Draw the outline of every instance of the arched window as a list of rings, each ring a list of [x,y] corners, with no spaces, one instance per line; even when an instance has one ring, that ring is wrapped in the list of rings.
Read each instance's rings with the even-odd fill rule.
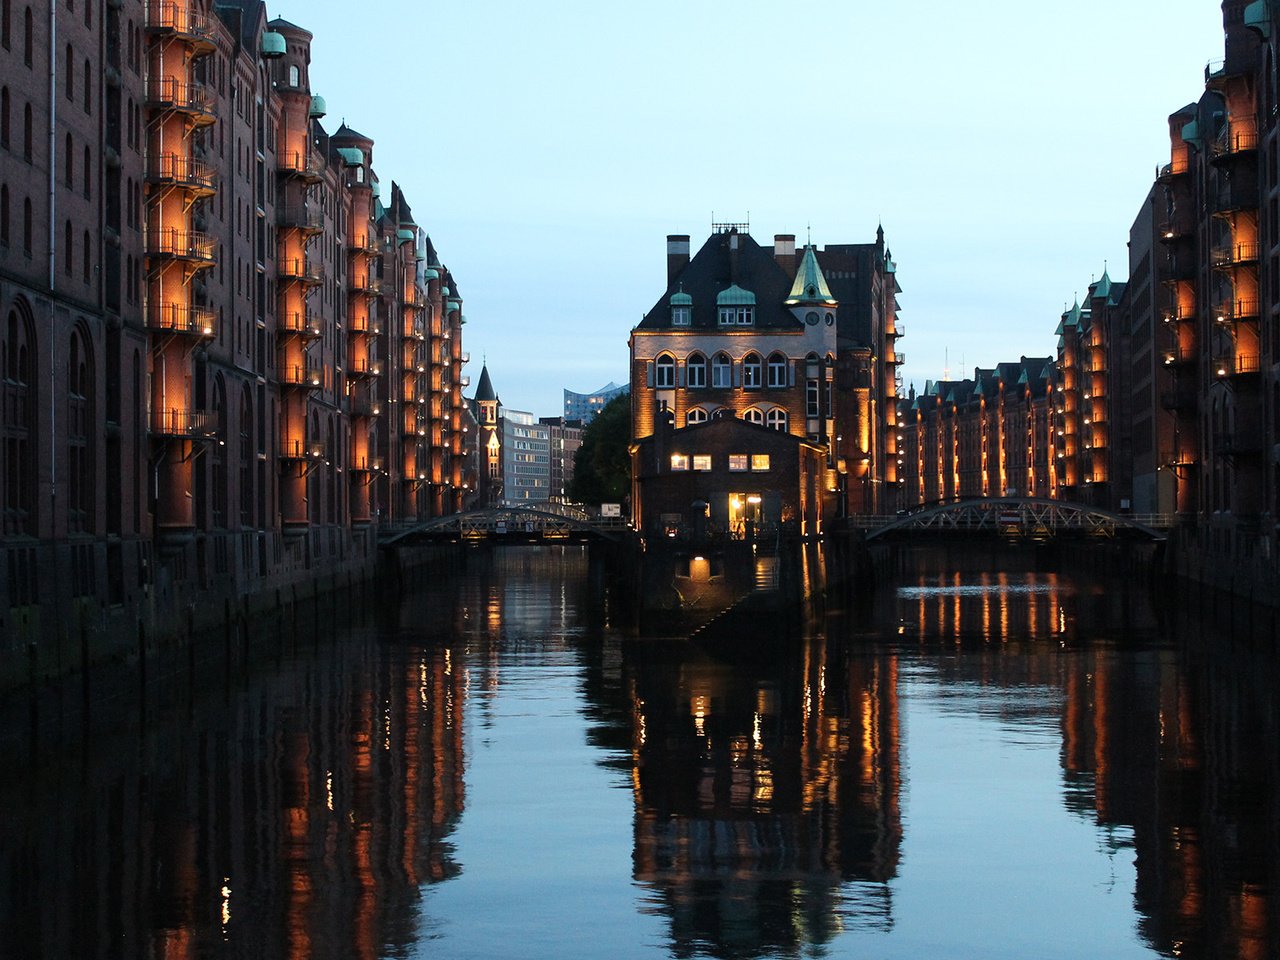
[[[326,511],[326,521],[332,525],[338,521],[338,499],[337,494],[339,485],[338,462],[334,420],[331,414],[327,420],[325,454],[328,464]]]
[[[31,104],[27,103],[24,109],[24,132],[23,151],[24,159],[28,162],[32,162],[33,150],[33,116]]]
[[[83,109],[86,114],[92,114],[92,68],[90,60],[86,58],[84,62],[83,101]]]
[[[674,358],[668,354],[662,354],[655,360],[655,367],[654,386],[659,389],[675,387],[675,374],[676,366]]]
[[[36,401],[33,379],[32,360],[36,349],[31,324],[16,310],[11,310],[7,318],[0,362],[0,373],[3,377],[4,402],[0,411],[0,449],[4,450],[0,463],[0,483],[3,487],[0,503],[3,508],[3,524],[0,528],[5,535],[35,534],[35,504],[34,449]]]
[[[749,389],[759,389],[762,385],[762,362],[759,355],[753,352],[747,354],[742,360],[743,374],[743,387]]]
[[[253,413],[252,396],[247,383],[242,391],[240,416],[239,449],[240,524],[244,528],[254,527],[253,506],[253,466],[254,462],[253,439]]]
[[[24,62],[27,67],[33,66],[33,16],[31,8],[28,6],[25,11],[24,18]]]
[[[87,144],[84,148],[82,169],[83,185],[83,196],[87,199],[92,199],[92,166],[90,149]]]
[[[786,409],[779,407],[774,407],[768,411],[766,418],[766,425],[771,428],[784,432],[788,431],[788,415]]]
[[[212,490],[211,494],[212,526],[216,528],[227,528],[227,466],[226,462],[227,448],[224,441],[227,437],[228,418],[226,406],[225,383],[224,376],[220,373],[215,376],[213,385],[212,410],[218,441],[210,445]]]
[[[10,196],[7,184],[0,186],[0,244],[7,247],[10,242]]]
[[[83,280],[87,285],[91,280],[91,239],[89,231],[85,230],[83,234],[82,253],[82,268]]]
[[[72,135],[68,132],[65,137],[64,160],[64,177],[65,185],[69,188],[73,187],[74,179],[74,166],[73,143]]]
[[[700,424],[708,421],[708,414],[704,407],[694,407],[689,410],[686,415],[686,423],[689,425]]]
[[[68,418],[67,427],[68,459],[68,529],[73,533],[92,533],[94,528],[95,466],[93,452],[94,425],[93,421],[94,385],[92,360],[84,332],[78,329],[72,335],[68,364]]]
[[[695,353],[690,355],[686,361],[686,375],[687,385],[691,388],[703,388],[707,386],[707,360],[701,353]]]
[[[32,254],[33,211],[30,198],[24,198],[23,225],[23,246],[24,252],[29,258]]]
[[[744,421],[758,425],[764,425],[764,413],[758,408],[753,407],[746,410],[743,415]]]
[[[6,51],[11,49],[11,0],[3,0],[2,8],[0,8],[0,43]]]
[[[768,359],[768,387],[773,388],[784,388],[788,386],[788,365],[787,358],[779,353],[773,353]]]
[[[63,254],[64,272],[68,277],[71,273],[71,265],[73,253],[72,225],[69,219],[64,222]]]
[[[728,355],[722,352],[714,356],[712,362],[712,386],[716,388],[727,388],[732,386],[732,361]]]
[[[67,100],[74,100],[74,55],[72,46],[67,44],[65,50],[65,94]]]
[[[297,88],[301,86],[300,77],[300,68],[296,65],[290,65],[289,68],[289,81],[288,79],[289,86]]]
[[[11,99],[8,86],[4,86],[0,91],[0,147],[9,148],[10,144],[10,130]]]

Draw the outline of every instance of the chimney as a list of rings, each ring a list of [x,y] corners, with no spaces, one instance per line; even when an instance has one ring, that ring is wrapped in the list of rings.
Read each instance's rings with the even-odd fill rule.
[[[795,235],[774,235],[774,259],[789,277],[794,277],[796,269],[795,254],[796,240]]]
[[[674,286],[676,279],[690,260],[690,235],[667,235],[667,268],[668,288]]]

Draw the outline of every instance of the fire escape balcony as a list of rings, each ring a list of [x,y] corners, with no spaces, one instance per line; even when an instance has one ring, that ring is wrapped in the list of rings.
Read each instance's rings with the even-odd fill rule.
[[[891,366],[896,365],[903,365],[906,361],[906,354],[901,352],[895,352],[894,356],[885,359],[885,363]]]
[[[1176,244],[1191,239],[1194,234],[1193,225],[1190,217],[1179,213],[1165,218],[1157,223],[1157,232],[1160,242],[1164,244]]]
[[[290,205],[279,209],[278,214],[278,225],[283,229],[297,229],[308,235],[321,233],[324,229],[324,212],[320,207],[294,206]]]
[[[192,3],[173,0],[149,0],[146,7],[145,25],[147,32],[155,36],[178,39],[192,46],[196,56],[213,52],[215,45],[212,38],[212,25],[209,17],[191,10]]]
[[[1157,181],[1163,184],[1171,184],[1179,177],[1186,175],[1190,170],[1189,162],[1185,158],[1167,164],[1160,168],[1156,177]]]
[[[319,320],[306,311],[300,312],[295,311],[282,314],[279,319],[279,331],[284,334],[297,335],[309,340],[313,340],[322,337],[322,329]]]
[[[1218,163],[1249,154],[1255,154],[1258,148],[1258,136],[1255,128],[1232,124],[1223,129],[1223,133],[1208,144],[1211,162]]]
[[[471,379],[469,375],[465,375],[458,379],[458,385],[463,388],[470,387],[471,383]]]
[[[379,457],[352,457],[350,469],[356,472],[375,473],[380,473],[384,471],[385,467],[385,462],[383,458]]]
[[[176,154],[162,154],[147,157],[146,180],[153,185],[173,187],[187,191],[196,199],[211,196],[217,192],[217,173],[213,166],[195,158]]]
[[[1213,266],[1217,268],[1230,268],[1242,265],[1257,263],[1260,253],[1260,245],[1255,242],[1243,242],[1222,245],[1213,249],[1211,253],[1211,261]]]
[[[309,150],[281,153],[278,158],[278,168],[285,176],[298,178],[307,183],[318,183],[323,179],[325,167],[324,160]]]
[[[1256,321],[1259,317],[1259,301],[1255,299],[1238,299],[1224,301],[1216,306],[1214,316],[1215,322],[1223,324],[1246,321]]]
[[[172,228],[158,228],[148,230],[146,236],[146,253],[149,258],[159,261],[166,260],[187,262],[198,268],[212,266],[216,261],[217,242],[215,237],[203,232]]]
[[[160,303],[152,303],[147,306],[146,317],[146,325],[148,330],[154,333],[187,335],[200,340],[213,338],[215,331],[216,312],[209,308],[177,303],[166,304]]]
[[[351,398],[350,405],[350,416],[369,419],[381,415],[381,405],[379,401],[370,396],[356,395]]]
[[[1210,90],[1222,90],[1231,80],[1245,75],[1248,64],[1241,63],[1241,57],[1229,57],[1225,59],[1216,59],[1207,61],[1204,72],[1205,84]]]
[[[1178,346],[1174,346],[1165,350],[1162,355],[1162,360],[1165,367],[1172,368],[1181,367],[1193,364],[1197,361],[1200,352],[1194,348]]]
[[[1163,392],[1160,397],[1162,409],[1183,415],[1192,415],[1198,410],[1199,400],[1199,394],[1194,383],[1180,383],[1175,389]]]
[[[415,286],[412,288],[401,290],[401,302],[404,307],[415,309],[424,309],[427,305],[427,300],[424,293]]]
[[[214,412],[168,408],[151,411],[149,419],[150,432],[153,437],[166,438],[203,439],[215,436],[217,429],[217,418]]]
[[[217,120],[213,108],[213,98],[206,86],[198,82],[183,81],[173,77],[162,76],[149,78],[147,83],[146,104],[148,109],[160,111],[172,111],[184,114],[192,125],[198,127],[212,124]]]
[[[364,234],[351,236],[348,242],[348,250],[354,254],[375,255],[382,253],[382,240],[376,232],[371,229]]]
[[[322,388],[324,381],[324,374],[321,366],[308,364],[284,364],[279,367],[278,376],[279,381],[282,386],[307,390],[316,390]]]
[[[346,370],[347,379],[355,380],[376,378],[382,375],[382,365],[376,360],[365,358],[361,358],[348,363]]]
[[[349,291],[358,295],[371,296],[381,296],[384,291],[384,285],[381,279],[368,277],[362,274],[356,273],[349,276]]]
[[[1212,198],[1211,209],[1214,214],[1230,214],[1238,211],[1256,209],[1258,205],[1258,186],[1256,177],[1242,175],[1240,170],[1220,171],[1218,187]]]
[[[894,330],[887,331],[886,336],[890,338],[898,338],[905,337],[906,335],[905,325],[899,322],[895,322]]]
[[[402,328],[402,339],[408,341],[421,341],[425,340],[425,327],[419,320],[412,323],[406,323]]]
[[[278,259],[277,266],[279,278],[285,282],[299,282],[311,286],[318,285],[324,281],[319,267],[311,265],[305,257],[299,258]]]
[[[326,444],[322,441],[293,440],[283,439],[280,446],[280,456],[282,460],[303,460],[318,461],[324,459],[326,452]]]
[[[468,364],[471,358],[469,351],[462,351],[458,356],[458,362],[463,365]]]
[[[1213,373],[1220,379],[1255,377],[1259,375],[1261,371],[1259,355],[1254,354],[1225,353],[1214,357]]]

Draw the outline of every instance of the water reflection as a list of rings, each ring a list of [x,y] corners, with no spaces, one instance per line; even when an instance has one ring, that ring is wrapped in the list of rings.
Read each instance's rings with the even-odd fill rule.
[[[827,943],[849,926],[885,929],[892,925],[892,897],[888,882],[896,873],[902,836],[896,658],[891,654],[870,656],[814,638],[797,648],[766,648],[743,660],[689,646],[629,648],[624,668],[631,712],[635,829],[635,878],[652,889],[647,903],[669,919],[675,955],[753,956]]]

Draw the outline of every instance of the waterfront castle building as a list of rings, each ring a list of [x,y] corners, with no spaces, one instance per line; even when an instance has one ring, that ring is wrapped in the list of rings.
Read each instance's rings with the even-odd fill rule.
[[[721,527],[792,522],[804,534],[820,533],[828,520],[881,511],[897,498],[896,398],[900,363],[896,268],[879,229],[874,243],[797,247],[794,235],[777,235],[771,248],[758,244],[743,224],[720,224],[692,258],[688,235],[668,236],[666,290],[630,335],[633,457],[632,517],[639,527],[690,521],[703,503],[711,523]]]
[[[132,633],[189,609],[234,603],[251,591],[353,572],[372,556],[374,527],[458,510],[475,479],[464,458],[462,312],[460,289],[397,184],[384,185],[373,165],[374,141],[343,122],[330,132],[309,72],[312,35],[251,0],[115,0],[104,5],[80,0],[33,6],[4,0],[0,61],[0,366],[3,390],[0,485],[0,654],[29,649],[36,673],[59,656],[58,642],[84,622],[128,625]]]

